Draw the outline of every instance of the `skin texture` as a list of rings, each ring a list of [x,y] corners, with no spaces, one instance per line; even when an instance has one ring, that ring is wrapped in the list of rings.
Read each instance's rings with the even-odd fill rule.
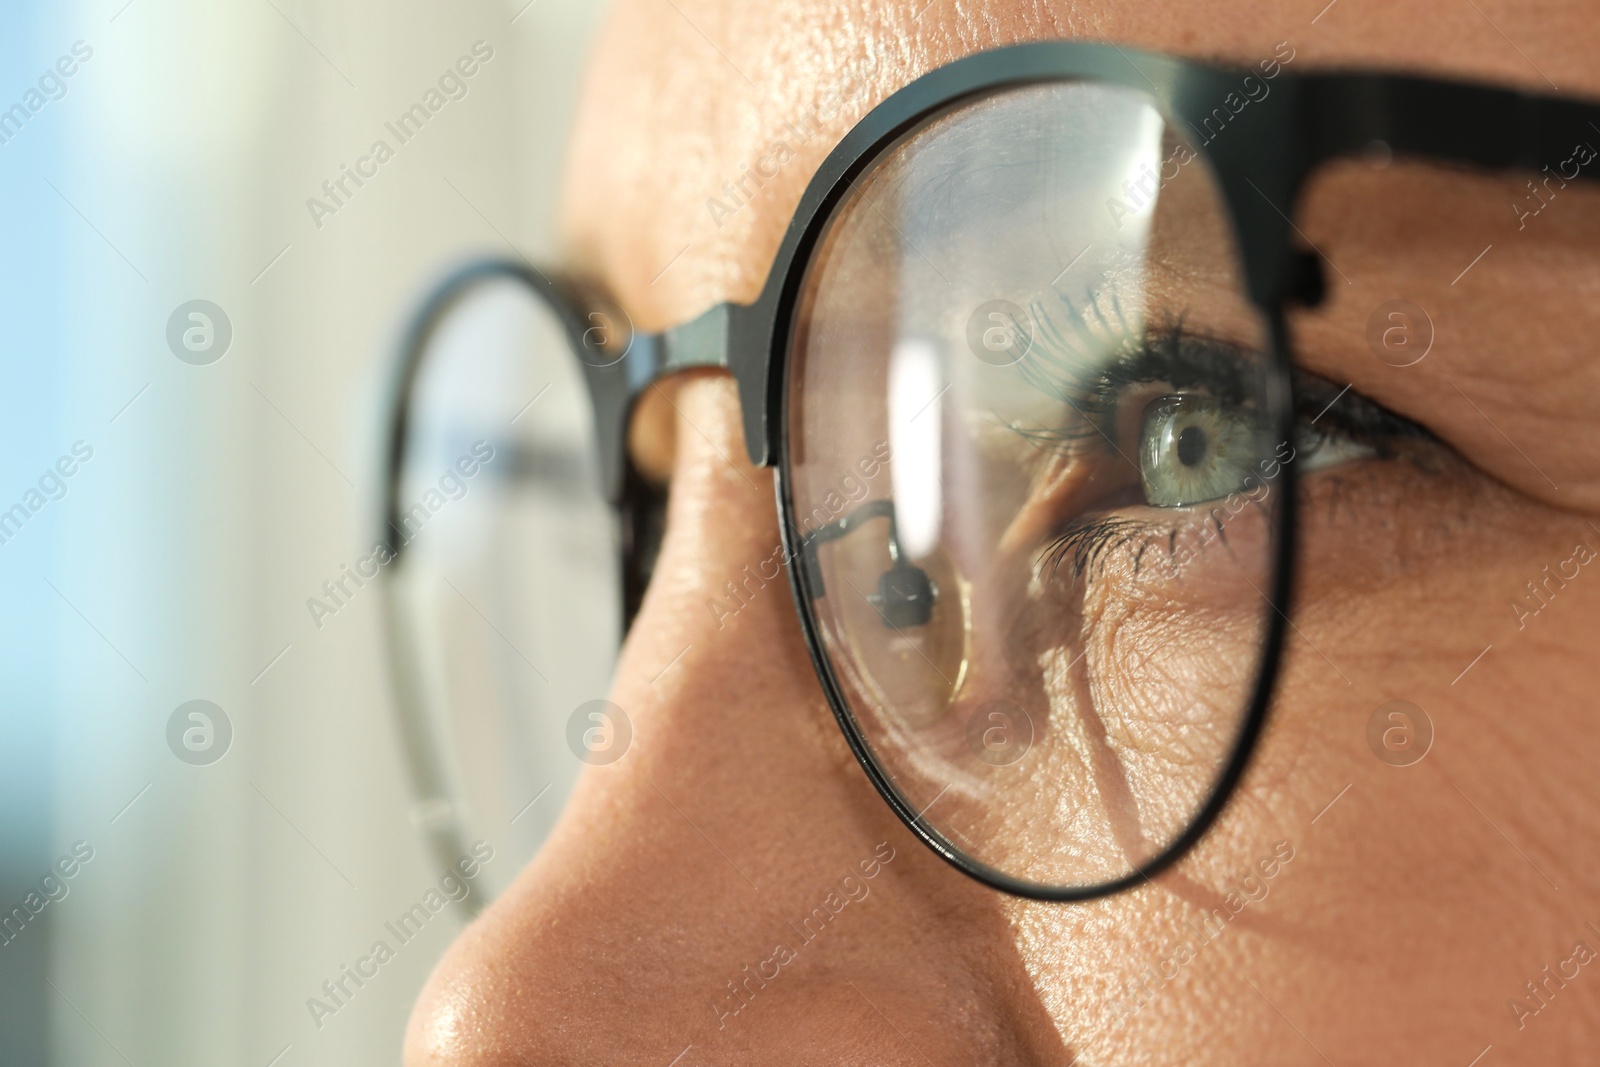
[[[1553,1064],[1586,1062],[1600,1024],[1600,962],[1578,966],[1575,943],[1600,952],[1600,813],[1592,658],[1600,633],[1600,572],[1587,565],[1531,615],[1510,605],[1581,542],[1600,548],[1599,454],[1600,196],[1572,185],[1518,228],[1524,180],[1355,161],[1327,169],[1295,208],[1297,226],[1327,260],[1328,302],[1291,320],[1301,365],[1425,426],[1438,437],[1394,459],[1347,464],[1306,482],[1304,577],[1278,698],[1256,761],[1221,822],[1189,857],[1154,884],[1088,905],[1031,905],[986,890],[939,862],[899,825],[850,757],[812,673],[787,590],[777,582],[719,621],[705,604],[777,543],[769,476],[746,465],[733,383],[698,373],[648,397],[633,429],[645,467],[672,474],[668,535],[645,606],[626,644],[612,698],[633,717],[634,744],[625,760],[586,773],[552,840],[517,882],[451,949],[420,999],[408,1033],[407,1063],[1315,1064],[1440,1062]],[[913,77],[980,48],[1042,38],[1082,37],[1252,66],[1288,40],[1295,70],[1354,65],[1400,68],[1600,97],[1600,25],[1583,3],[1338,3],[1317,17],[1317,2],[934,3],[929,6],[623,0],[597,48],[572,150],[566,216],[575,262],[649,330],[677,324],[717,301],[753,299],[810,173],[856,118]],[[718,227],[705,204],[862,62],[871,67],[781,171]],[[888,854],[867,889],[739,1012],[729,990],[861,863]],[[1436,334],[1427,359],[1402,369],[1376,358],[1366,339],[1373,309],[1397,298],[1428,309]],[[1373,710],[1401,698],[1429,712],[1436,740],[1420,764],[1391,767],[1367,746]],[[1174,949],[1229,891],[1253,899],[1181,964]]]

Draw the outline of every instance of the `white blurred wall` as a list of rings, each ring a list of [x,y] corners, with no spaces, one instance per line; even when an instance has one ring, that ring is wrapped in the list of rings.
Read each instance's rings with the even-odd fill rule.
[[[44,717],[44,788],[28,811],[29,843],[7,858],[5,889],[12,897],[81,839],[95,854],[0,959],[29,983],[25,937],[48,943],[42,996],[52,1063],[80,1065],[394,1064],[409,1006],[431,965],[460,926],[447,910],[318,1027],[305,1002],[360,955],[439,879],[409,822],[378,637],[377,592],[368,590],[317,631],[304,600],[372,545],[379,372],[406,306],[445,265],[477,251],[553,256],[553,203],[580,66],[601,7],[585,0],[229,0],[99,0],[50,6],[5,58],[0,98],[11,99],[79,38],[94,54],[15,142],[0,147],[11,255],[54,256],[63,300],[33,327],[42,350],[6,355],[5,413],[27,416],[26,359],[53,359],[52,412],[13,443],[0,496],[8,502],[77,438],[95,449],[63,500],[51,502],[0,555],[12,627],[36,635],[33,662],[9,661],[4,677],[40,682],[11,715]],[[177,705],[198,698],[223,707],[235,731],[229,754],[210,766],[186,766],[167,749],[165,723]],[[219,362],[199,367],[175,359],[163,336],[170,312],[196,297],[220,304],[233,323],[232,347]],[[495,54],[408,145],[384,130],[481,39]],[[382,137],[397,151],[319,230],[305,201]],[[21,743],[0,755],[0,770],[14,778],[42,757]]]

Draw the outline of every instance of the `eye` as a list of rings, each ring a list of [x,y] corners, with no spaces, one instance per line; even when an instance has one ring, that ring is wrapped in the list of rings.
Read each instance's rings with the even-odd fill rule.
[[[1246,479],[1257,470],[1264,455],[1262,433],[1251,413],[1204,395],[1178,395],[1159,398],[1146,407],[1138,442],[1140,474],[1145,501],[1154,507],[1182,507],[1218,499],[1246,488]]]

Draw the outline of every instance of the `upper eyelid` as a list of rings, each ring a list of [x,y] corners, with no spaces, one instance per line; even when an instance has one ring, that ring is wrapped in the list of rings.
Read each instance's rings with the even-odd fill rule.
[[[1299,419],[1320,429],[1330,427],[1355,440],[1374,443],[1397,439],[1438,440],[1437,436],[1427,427],[1395,412],[1351,387],[1296,367],[1292,374]]]
[[[1020,366],[1077,408],[1101,410],[1107,397],[1115,395],[1123,385],[1146,381],[1167,380],[1180,387],[1202,382],[1221,398],[1242,400],[1249,391],[1249,364],[1260,357],[1249,347],[1189,326],[1185,312],[1169,314],[1152,327],[1134,327],[1113,288],[1075,302],[1053,289],[1069,328],[1059,324],[1044,301],[1035,299],[1028,309],[1038,328],[1034,348]],[[1093,342],[1096,351],[1091,355],[1082,342]],[[1046,377],[1052,370],[1058,376],[1052,381]]]
[[[1104,418],[1115,416],[1118,396],[1131,384],[1179,377],[1173,384],[1181,388],[1204,385],[1213,393],[1238,402],[1245,391],[1243,367],[1248,359],[1259,358],[1243,345],[1187,328],[1184,314],[1174,315],[1154,332],[1134,338],[1113,291],[1110,316],[1093,298],[1085,303],[1095,312],[1093,321],[1059,293],[1055,294],[1073,322],[1072,334],[1096,327],[1113,331],[1096,339],[1104,345],[1101,358],[1093,361],[1051,317],[1044,303],[1035,300],[1028,309],[1040,327],[1035,349],[1054,349],[1048,370],[1039,364],[1018,366],[1092,424],[1075,431],[1018,431],[1042,440],[1051,436],[1072,445],[1113,431]],[[1349,387],[1296,367],[1292,372],[1299,422],[1369,443],[1395,438],[1436,439],[1429,429],[1396,413]],[[1226,373],[1230,363],[1236,364],[1240,373]]]

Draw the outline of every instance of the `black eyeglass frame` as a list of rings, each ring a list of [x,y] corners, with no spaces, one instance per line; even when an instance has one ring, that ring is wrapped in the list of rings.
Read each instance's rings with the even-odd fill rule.
[[[619,511],[625,627],[643,596],[649,562],[640,559],[650,491],[627,462],[627,419],[644,390],[668,376],[693,367],[725,368],[737,383],[750,462],[773,467],[785,559],[805,558],[790,492],[787,400],[788,358],[807,266],[837,207],[871,166],[904,135],[940,113],[987,94],[1032,84],[1078,81],[1143,92],[1163,115],[1198,132],[1250,71],[1088,42],[1039,42],[1004,47],[959,59],[912,82],[869,112],[826,157],[802,196],[759,297],[751,305],[720,304],[685,324],[654,335],[617,327],[618,308],[581,287],[514,260],[487,260],[466,265],[439,284],[413,318],[402,345],[384,455],[383,536],[399,564],[401,482],[408,445],[412,394],[429,339],[449,308],[485,279],[512,279],[544,301],[561,322],[580,361],[594,407],[604,491]],[[1210,166],[1234,229],[1247,293],[1266,323],[1272,379],[1266,392],[1267,421],[1281,440],[1291,440],[1295,421],[1286,315],[1289,305],[1316,306],[1323,296],[1319,258],[1296,244],[1292,212],[1308,179],[1323,164],[1384,146],[1396,156],[1490,170],[1538,169],[1567,155],[1585,129],[1600,134],[1600,103],[1489,86],[1384,72],[1283,73],[1275,77],[1272,92],[1230,117],[1225,134],[1190,145]],[[1267,717],[1292,603],[1296,508],[1278,507],[1273,571],[1259,675],[1233,751],[1198,814],[1162,852],[1119,879],[1095,885],[1060,887],[1025,882],[972,859],[923,819],[874,761],[827,656],[813,615],[804,567],[788,566],[791,591],[815,671],[850,748],[881,796],[915,835],[953,866],[991,887],[1034,900],[1077,901],[1103,897],[1146,881],[1181,858],[1212,826],[1244,773]],[[448,803],[436,755],[417,742],[415,695],[396,692],[413,784],[425,811]],[[435,848],[451,857],[460,852],[447,815],[432,819]],[[1294,501],[1296,470],[1285,463],[1278,478],[1283,500]],[[397,672],[410,659],[391,624],[391,659]],[[1578,178],[1600,180],[1600,167]]]

